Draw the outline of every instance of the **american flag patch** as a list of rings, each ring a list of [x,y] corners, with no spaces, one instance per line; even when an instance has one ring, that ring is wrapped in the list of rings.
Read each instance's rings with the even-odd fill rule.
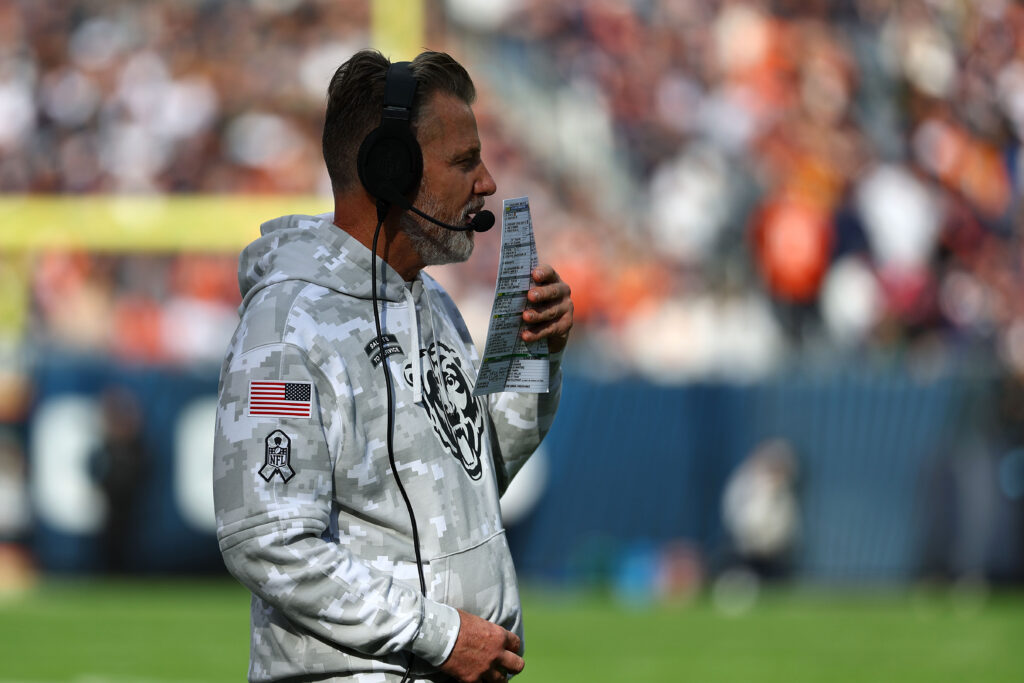
[[[257,381],[250,381],[248,411],[248,416],[285,417],[307,418],[311,416],[312,399],[312,382]]]

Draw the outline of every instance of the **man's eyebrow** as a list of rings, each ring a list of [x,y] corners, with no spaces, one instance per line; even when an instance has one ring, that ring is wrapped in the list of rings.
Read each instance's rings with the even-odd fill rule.
[[[456,152],[451,155],[451,160],[454,162],[480,158],[481,154],[481,147],[477,144]]]

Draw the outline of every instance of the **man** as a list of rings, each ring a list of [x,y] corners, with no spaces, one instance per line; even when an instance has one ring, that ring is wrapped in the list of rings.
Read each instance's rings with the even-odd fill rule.
[[[559,360],[573,322],[569,288],[548,265],[533,270],[523,337],[527,341],[546,339],[552,356],[549,394],[506,393],[472,398],[479,356],[451,298],[421,268],[468,258],[473,248],[473,232],[452,232],[381,202],[360,182],[357,155],[363,139],[381,122],[388,61],[377,52],[363,50],[339,68],[330,84],[323,149],[334,192],[334,215],[283,217],[262,225],[262,236],[240,256],[241,320],[222,367],[215,447],[214,480],[219,542],[227,568],[253,592],[250,681],[354,680],[368,683],[400,680],[499,681],[522,670],[522,628],[516,580],[500,519],[499,496],[542,439],[553,418],[560,394]],[[422,179],[408,197],[413,205],[444,222],[465,226],[497,189],[484,163],[472,108],[474,87],[466,71],[448,55],[426,51],[410,63],[416,89],[410,125],[422,150]],[[375,274],[372,249],[378,218],[382,219]],[[375,304],[384,336],[376,331]]]

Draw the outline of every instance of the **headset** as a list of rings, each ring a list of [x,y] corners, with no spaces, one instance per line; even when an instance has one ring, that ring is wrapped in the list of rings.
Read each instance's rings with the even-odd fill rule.
[[[384,202],[401,206],[409,203],[406,197],[416,190],[421,180],[423,167],[422,152],[411,126],[414,100],[417,87],[417,83],[409,62],[396,62],[389,66],[385,79],[384,99],[381,124],[365,137],[358,151],[357,162],[358,177],[366,190],[380,204]]]
[[[409,62],[395,62],[387,69],[381,123],[366,136],[360,146],[357,157],[357,170],[359,179],[369,195],[377,201],[378,219],[382,222],[391,204],[410,211],[439,226],[450,230],[484,232],[494,226],[495,218],[491,211],[477,212],[466,226],[458,226],[442,222],[413,206],[409,198],[419,186],[423,170],[422,151],[412,129],[412,115],[417,83]]]

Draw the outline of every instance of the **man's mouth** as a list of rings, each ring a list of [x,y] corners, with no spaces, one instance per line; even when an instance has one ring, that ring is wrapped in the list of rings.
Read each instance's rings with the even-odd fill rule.
[[[476,214],[483,210],[483,205],[474,207],[470,206],[463,212],[464,218],[463,223],[468,226],[472,221]]]

